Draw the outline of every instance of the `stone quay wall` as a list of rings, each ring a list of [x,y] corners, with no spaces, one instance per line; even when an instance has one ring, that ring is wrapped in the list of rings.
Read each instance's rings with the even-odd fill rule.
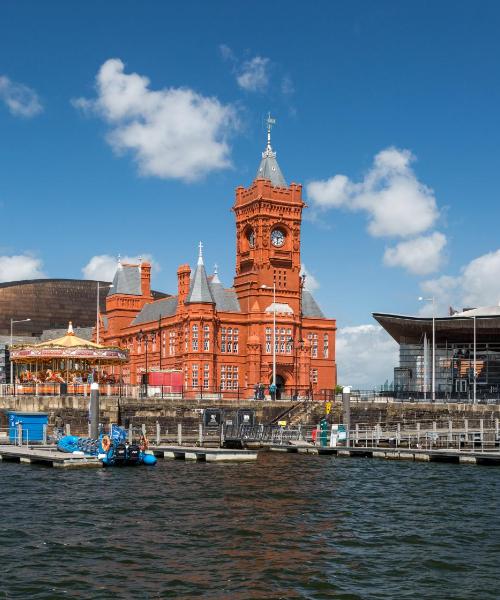
[[[294,410],[282,418],[292,425],[314,426],[326,413],[325,402],[312,402],[299,404],[288,401],[220,400],[183,400],[152,398],[121,398],[100,396],[101,424],[120,423],[140,427],[143,423],[152,434],[158,422],[162,431],[175,432],[180,422],[186,431],[194,431],[198,429],[205,408],[219,408],[224,410],[227,417],[235,416],[237,410],[243,408],[255,410],[257,423],[267,423],[282,414],[293,406]],[[352,402],[351,407],[351,426],[373,426],[377,424],[384,426],[400,424],[404,430],[405,423],[410,427],[414,422],[446,424],[451,420],[457,426],[467,418],[473,427],[482,418],[486,425],[500,418],[500,405],[486,405],[385,402]],[[0,429],[7,428],[6,409],[27,412],[47,412],[49,416],[49,431],[57,415],[61,416],[65,424],[69,424],[74,435],[88,435],[88,410],[89,398],[74,396],[5,396],[0,398]],[[334,402],[328,417],[330,422],[342,422],[342,402]]]

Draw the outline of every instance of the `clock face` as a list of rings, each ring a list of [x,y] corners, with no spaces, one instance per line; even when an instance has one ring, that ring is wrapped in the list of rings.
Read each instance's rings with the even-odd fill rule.
[[[254,248],[255,244],[255,234],[253,230],[250,230],[248,234],[248,241],[251,248]]]
[[[271,240],[272,244],[276,247],[282,247],[285,241],[285,236],[283,232],[282,231],[278,229],[274,229],[271,234]]]

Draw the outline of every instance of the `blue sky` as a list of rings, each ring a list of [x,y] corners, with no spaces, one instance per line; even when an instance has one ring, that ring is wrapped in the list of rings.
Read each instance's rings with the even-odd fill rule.
[[[500,73],[500,5],[496,2],[200,2],[121,2],[3,2],[0,6],[0,215],[0,280],[24,276],[83,277],[109,270],[109,256],[151,255],[159,267],[154,276],[155,288],[174,292],[176,266],[196,259],[198,240],[204,240],[206,264],[218,263],[222,281],[230,286],[234,267],[234,223],[231,211],[235,186],[250,184],[266,142],[262,121],[269,109],[277,119],[272,143],[287,181],[303,182],[308,216],[303,225],[303,262],[318,284],[315,294],[324,311],[338,320],[345,378],[366,386],[390,375],[394,348],[370,318],[373,311],[414,313],[430,311],[417,297],[435,295],[440,312],[467,304],[496,304],[500,299],[500,245],[498,239],[498,205]],[[359,347],[378,347],[381,360],[360,377]],[[126,88],[128,105],[120,96]]]

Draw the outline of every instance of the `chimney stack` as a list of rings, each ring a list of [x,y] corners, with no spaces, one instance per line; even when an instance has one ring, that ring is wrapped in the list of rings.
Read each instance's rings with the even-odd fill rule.
[[[177,271],[178,281],[178,303],[179,305],[183,304],[189,292],[190,284],[190,279],[191,269],[188,264],[180,265]]]

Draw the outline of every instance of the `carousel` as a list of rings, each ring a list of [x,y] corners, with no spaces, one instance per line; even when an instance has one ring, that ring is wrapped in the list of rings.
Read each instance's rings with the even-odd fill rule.
[[[104,346],[76,336],[70,321],[67,333],[63,337],[36,344],[22,344],[13,346],[10,353],[11,360],[14,364],[17,393],[55,394],[60,393],[76,394],[85,393],[90,384],[94,382],[119,385],[121,381],[121,366],[128,361],[128,352],[122,348]]]

